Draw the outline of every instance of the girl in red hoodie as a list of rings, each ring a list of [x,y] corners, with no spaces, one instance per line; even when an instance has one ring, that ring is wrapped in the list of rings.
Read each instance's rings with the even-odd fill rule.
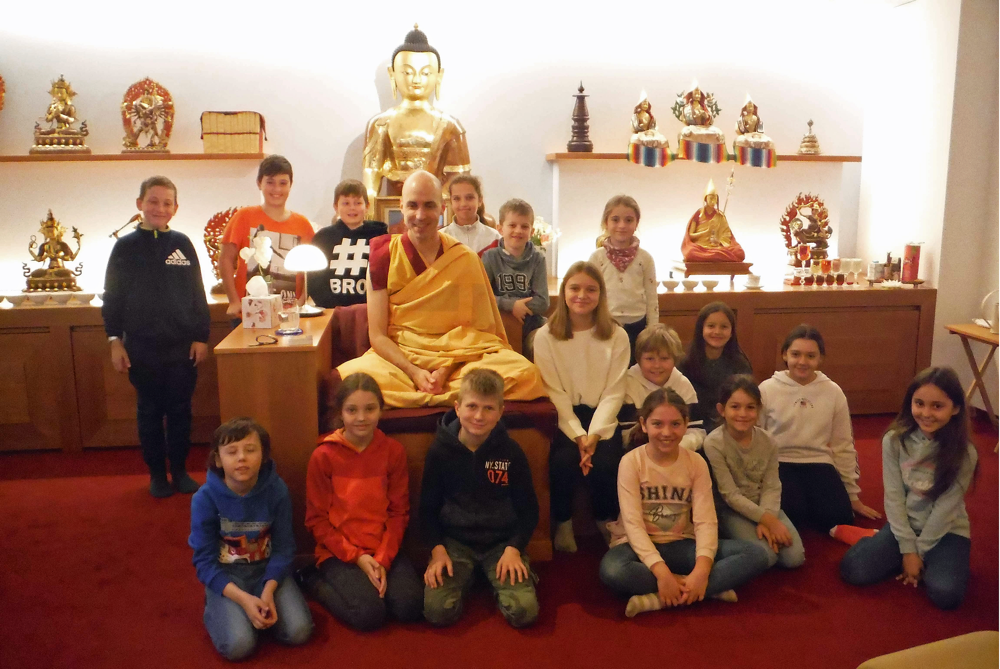
[[[421,581],[409,560],[398,553],[409,518],[408,468],[403,446],[376,428],[384,400],[377,382],[365,373],[354,373],[345,378],[336,390],[336,415],[341,427],[322,437],[309,462],[307,476],[306,524],[316,539],[317,568],[305,569],[300,579],[308,592],[336,617],[353,628],[363,631],[376,629],[384,624],[387,612],[403,623],[422,619],[423,589]]]

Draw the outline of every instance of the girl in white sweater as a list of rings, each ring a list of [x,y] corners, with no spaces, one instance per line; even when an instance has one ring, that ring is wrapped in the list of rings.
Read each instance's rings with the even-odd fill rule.
[[[778,448],[779,474],[782,488],[781,507],[796,527],[810,526],[824,532],[832,531],[836,525],[852,525],[855,513],[874,520],[882,515],[860,501],[859,472],[850,416],[846,397],[839,386],[818,370],[825,355],[824,339],[816,328],[803,324],[793,329],[782,344],[781,353],[788,370],[778,371],[760,385],[763,407],[758,423],[771,435]]]
[[[485,223],[486,217],[481,180],[477,177],[467,174],[461,174],[450,181],[448,186],[451,209],[454,215],[453,221],[440,230],[447,234],[470,248],[481,256],[488,249],[497,246],[500,234],[495,228]]]
[[[555,527],[553,543],[556,550],[574,552],[576,548],[571,519],[574,490],[582,478],[588,483],[592,497],[593,514],[600,527],[618,514],[616,479],[622,452],[620,436],[616,438],[617,418],[624,396],[629,347],[626,332],[610,317],[603,278],[595,266],[582,261],[573,264],[562,281],[556,308],[548,323],[538,330],[534,342],[534,359],[558,413],[559,430],[550,447],[551,516]]]
[[[639,240],[635,235],[640,216],[638,204],[629,195],[616,195],[609,200],[604,209],[601,223],[602,233],[598,238],[598,248],[589,259],[599,270],[604,278],[608,293],[608,305],[612,316],[624,327],[629,339],[630,351],[634,351],[637,336],[646,326],[659,322],[656,273],[653,258],[648,252],[639,248]],[[634,354],[630,354],[629,364],[635,364]]]

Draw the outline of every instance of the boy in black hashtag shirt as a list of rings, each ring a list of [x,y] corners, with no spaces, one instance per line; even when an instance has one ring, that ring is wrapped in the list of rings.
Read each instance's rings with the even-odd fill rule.
[[[330,263],[327,269],[308,273],[308,290],[316,305],[325,308],[365,303],[367,295],[367,272],[370,240],[388,233],[386,223],[364,220],[369,204],[367,190],[359,180],[344,180],[336,186],[334,206],[337,218],[334,224],[318,231],[311,242],[323,251]]]
[[[200,487],[186,472],[185,462],[189,450],[192,415],[191,402],[197,378],[197,366],[207,357],[210,319],[199,262],[194,248],[188,236],[167,227],[177,210],[177,189],[167,177],[153,176],[142,183],[136,203],[143,219],[134,231],[118,239],[112,250],[107,266],[102,314],[111,349],[111,359],[116,372],[126,372],[137,393],[137,421],[143,456],[151,475],[150,493],[155,497],[168,497],[176,491],[190,495]],[[168,458],[173,486],[167,480]]]

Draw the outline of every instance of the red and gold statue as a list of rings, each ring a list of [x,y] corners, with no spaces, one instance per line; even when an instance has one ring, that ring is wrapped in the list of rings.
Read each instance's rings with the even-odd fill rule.
[[[742,263],[745,259],[745,252],[735,238],[724,213],[718,206],[719,198],[713,182],[710,180],[704,196],[704,206],[694,213],[687,226],[682,244],[682,252],[685,263],[696,263],[705,262],[718,263],[735,262]]]

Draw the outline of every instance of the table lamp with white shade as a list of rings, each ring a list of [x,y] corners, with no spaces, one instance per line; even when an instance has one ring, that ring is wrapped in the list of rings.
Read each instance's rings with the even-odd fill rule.
[[[324,252],[317,247],[310,244],[299,244],[290,250],[285,257],[283,265],[285,269],[294,272],[308,272],[327,269],[328,261]],[[305,285],[304,303],[299,308],[300,317],[314,317],[323,314],[323,309],[308,304],[308,277],[304,277]]]

